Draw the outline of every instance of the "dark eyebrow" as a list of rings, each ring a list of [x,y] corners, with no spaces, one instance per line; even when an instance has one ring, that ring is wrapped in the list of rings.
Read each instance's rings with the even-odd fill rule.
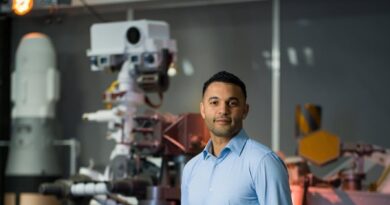
[[[230,97],[228,100],[228,101],[235,100],[239,102],[240,100],[236,97]]]
[[[215,100],[220,99],[218,97],[214,96],[211,97],[210,98],[209,96],[208,101],[213,100]]]
[[[230,99],[229,97],[227,101],[235,100],[239,102],[241,101],[236,97],[230,97]],[[219,98],[215,96],[211,96],[213,97],[209,97],[208,100],[208,101],[213,100],[218,100]]]

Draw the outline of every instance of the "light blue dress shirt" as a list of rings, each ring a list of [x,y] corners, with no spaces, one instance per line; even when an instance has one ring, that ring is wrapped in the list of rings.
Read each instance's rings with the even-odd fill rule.
[[[221,152],[219,157],[212,156],[212,144],[210,140],[203,151],[188,162],[183,170],[181,189],[181,204],[184,205],[291,205],[291,195],[288,180],[288,174],[285,165],[276,154],[267,147],[249,138],[243,129],[239,133],[239,134],[232,138],[227,145]]]

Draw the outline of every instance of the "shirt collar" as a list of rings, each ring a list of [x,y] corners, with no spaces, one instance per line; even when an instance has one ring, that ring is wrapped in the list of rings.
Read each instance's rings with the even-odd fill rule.
[[[239,133],[233,137],[222,151],[228,149],[240,156],[243,149],[247,141],[248,137],[244,129],[241,129]],[[202,152],[203,152],[203,156],[205,160],[206,158],[207,160],[208,156],[212,155],[212,143],[211,139],[210,139]]]

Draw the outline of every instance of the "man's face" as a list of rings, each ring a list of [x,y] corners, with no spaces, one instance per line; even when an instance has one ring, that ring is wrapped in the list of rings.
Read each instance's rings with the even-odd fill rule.
[[[239,86],[233,84],[221,82],[214,82],[209,85],[204,94],[200,107],[201,114],[204,120],[210,131],[212,136],[221,137],[225,137],[230,138],[239,132],[242,127],[243,119],[245,119],[249,109],[241,89]]]

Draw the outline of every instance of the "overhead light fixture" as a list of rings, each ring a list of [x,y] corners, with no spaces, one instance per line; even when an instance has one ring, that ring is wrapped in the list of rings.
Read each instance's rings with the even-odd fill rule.
[[[12,3],[12,10],[16,15],[20,15],[21,16],[26,14],[32,10],[34,2],[33,0],[13,0]]]

